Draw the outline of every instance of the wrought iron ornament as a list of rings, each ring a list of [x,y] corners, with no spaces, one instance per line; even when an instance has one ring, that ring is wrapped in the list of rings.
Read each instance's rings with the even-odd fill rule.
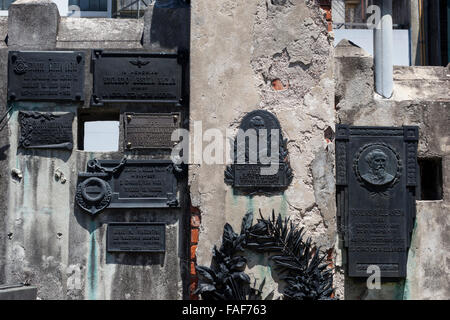
[[[254,250],[262,254],[268,253],[276,271],[284,275],[280,278],[288,283],[283,290],[283,298],[287,300],[331,300],[333,289],[332,285],[333,277],[332,271],[324,261],[327,257],[326,253],[315,247],[309,237],[305,242],[303,230],[287,218],[283,220],[279,214],[276,218],[274,211],[271,218],[266,219],[260,214],[257,224],[253,225],[253,213],[249,212],[243,218],[240,234],[236,234],[227,222],[224,227],[221,249],[214,246],[211,267],[200,266],[196,267],[199,277],[199,284],[196,293],[201,295],[203,300],[261,300],[262,290],[265,282],[265,278],[258,289],[251,285],[250,277],[244,272],[247,261],[245,257],[238,253],[247,250]],[[265,299],[270,299],[273,295],[272,291]]]
[[[339,231],[343,237],[348,259],[348,274],[352,277],[368,277],[367,268],[372,265],[377,265],[380,269],[382,278],[401,278],[406,277],[406,266],[408,249],[410,244],[415,215],[415,201],[418,176],[417,152],[418,128],[413,126],[393,127],[359,127],[344,125],[336,125],[337,218]]]
[[[12,101],[24,100],[43,101],[51,100],[64,101],[84,101],[84,75],[85,57],[83,52],[53,51],[9,51],[8,78],[8,99]]]
[[[281,127],[277,118],[270,112],[263,110],[257,110],[249,113],[242,119],[239,129],[244,135],[248,134],[253,135],[255,143],[251,146],[250,142],[252,138],[245,138],[239,139],[239,132],[234,142],[234,156],[233,164],[226,167],[224,182],[231,185],[236,189],[250,193],[261,193],[286,189],[292,181],[293,175],[288,159],[287,140],[283,139]],[[270,157],[274,158],[272,154],[272,142],[278,143],[278,148],[273,148],[278,154],[272,163],[267,163]],[[271,135],[274,129],[278,135],[278,139]],[[266,158],[264,162],[261,158],[262,153]]]
[[[86,211],[93,215],[106,208],[159,208],[178,207],[179,203],[177,197],[177,180],[183,172],[183,168],[176,166],[169,160],[128,160],[124,157],[121,161],[113,160],[99,160],[95,159],[88,162],[88,172],[78,174],[78,183],[76,197],[77,204]]]
[[[182,81],[184,60],[182,53],[177,54],[134,52],[109,52],[101,50],[92,50],[93,91],[91,104],[95,106],[101,106],[106,102],[110,103],[117,102],[142,102],[165,103],[174,103],[181,106],[182,102]]]
[[[119,223],[108,223],[107,232],[107,252],[128,252],[151,253],[161,253],[165,252],[165,223],[133,222],[123,222]]]
[[[36,148],[59,149],[63,149],[72,150],[73,146],[72,124],[74,117],[74,113],[59,113],[61,114],[51,113],[31,112],[19,111],[19,118],[20,133],[19,140],[19,147],[26,148]]]

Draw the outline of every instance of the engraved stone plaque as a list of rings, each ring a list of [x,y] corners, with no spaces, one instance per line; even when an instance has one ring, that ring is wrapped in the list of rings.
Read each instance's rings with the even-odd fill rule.
[[[293,177],[291,168],[287,159],[288,155],[286,145],[286,141],[282,136],[281,127],[278,120],[274,115],[267,111],[261,110],[257,110],[249,113],[245,116],[241,122],[238,133],[234,142],[234,157],[233,164],[227,167],[225,174],[225,182],[242,191],[251,193],[281,190],[287,188],[291,182]]]
[[[73,147],[72,124],[74,117],[74,113],[62,113],[60,114],[52,113],[30,112],[20,111],[19,116],[20,133],[19,140],[19,147],[26,148],[40,148],[63,149],[71,150]]]
[[[141,222],[131,223],[126,222],[122,223],[108,223],[107,232],[107,252],[122,252],[161,253],[165,252],[165,223],[151,223]]]
[[[171,136],[174,131],[175,130],[180,128],[180,113],[125,113],[124,125],[125,131],[125,149],[131,150],[136,149],[172,149],[172,148],[176,142],[171,140]]]
[[[107,102],[140,102],[181,103],[182,97],[182,60],[179,54],[150,53],[140,52],[125,53],[113,52],[107,52],[100,50],[94,50],[92,54],[93,80],[93,91],[91,105],[100,106]]]
[[[182,170],[169,160],[127,160],[125,157],[122,161],[112,160],[92,160],[88,162],[88,172],[78,173],[78,183],[76,197],[76,201],[80,207],[91,214],[95,214],[106,208],[158,208],[179,207],[179,203],[177,197],[177,179]]]
[[[415,203],[418,175],[417,152],[418,128],[413,126],[395,127],[359,127],[343,125],[336,125],[336,153],[337,215],[340,232],[343,237],[346,250],[349,276],[354,277],[369,277],[368,267],[374,265],[379,266],[382,278],[401,278],[406,277],[406,267],[407,257],[415,216]]]
[[[75,101],[84,101],[84,73],[85,57],[83,52],[47,51],[38,52],[30,51],[9,51],[8,76],[8,99],[12,101],[21,100],[31,100],[38,101],[42,100]]]

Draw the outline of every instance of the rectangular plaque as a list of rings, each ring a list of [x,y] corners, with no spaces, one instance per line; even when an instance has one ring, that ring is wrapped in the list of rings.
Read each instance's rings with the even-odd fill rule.
[[[125,149],[133,150],[134,149],[152,149],[156,148],[161,149],[171,149],[176,142],[171,140],[171,135],[175,130],[180,128],[181,113],[125,113],[124,125],[125,131]]]
[[[383,278],[401,278],[406,277],[406,265],[415,215],[415,197],[417,182],[417,152],[418,128],[409,126],[399,127],[358,127],[343,125],[337,125],[336,131],[337,216],[339,228],[344,240],[347,255],[348,273],[350,277],[369,277],[368,268],[373,265],[378,266]]]
[[[150,208],[173,207],[178,207],[179,205],[177,198],[177,180],[174,167],[173,162],[169,160],[128,160],[116,173],[111,176],[109,183],[112,189],[112,195],[111,202],[108,207],[111,208]],[[120,161],[110,160],[99,160],[98,162],[102,167],[109,168],[113,168],[119,165]]]
[[[165,223],[146,223],[142,222],[134,223],[109,223],[107,229],[107,252],[150,252],[161,253],[165,252]]]
[[[85,57],[83,52],[69,52],[43,51],[39,52],[29,51],[9,51],[8,76],[8,99],[12,101],[21,100],[34,100],[82,101],[84,100],[84,73]]]
[[[92,54],[93,82],[93,91],[91,105],[100,106],[107,102],[155,102],[181,103],[182,95],[182,66],[180,56],[176,54],[153,53],[137,52],[107,52],[100,50],[94,50]]]
[[[73,147],[72,124],[74,117],[73,113],[54,113],[32,112],[19,111],[19,118],[20,133],[19,140],[19,147],[26,148],[38,148],[61,149],[66,149],[71,150]]]
[[[285,163],[277,163],[278,167],[274,164],[275,174],[262,174],[261,169],[264,168],[268,170],[271,167],[267,165],[255,164],[234,164],[234,187],[238,187],[265,188],[279,188],[284,187],[287,183],[287,176],[288,175],[284,174],[285,170]]]

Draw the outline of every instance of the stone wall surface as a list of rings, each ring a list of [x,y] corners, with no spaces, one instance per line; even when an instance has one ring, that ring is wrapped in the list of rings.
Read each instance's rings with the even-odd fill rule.
[[[324,133],[329,127],[334,128],[334,96],[332,39],[328,32],[324,12],[312,1],[268,1],[264,0],[250,1],[225,0],[221,1],[192,1],[191,46],[191,105],[190,122],[192,151],[201,139],[197,135],[200,122],[204,133],[208,129],[216,129],[224,134],[227,129],[234,133],[228,138],[233,138],[242,119],[248,112],[259,109],[269,111],[276,115],[280,122],[284,137],[288,139],[288,150],[294,178],[287,191],[268,195],[243,195],[233,191],[231,187],[224,184],[225,165],[202,163],[193,159],[190,167],[189,182],[192,205],[200,210],[202,216],[197,254],[197,264],[210,266],[212,247],[220,244],[224,223],[229,222],[235,230],[240,230],[241,219],[248,210],[254,211],[256,220],[259,209],[266,218],[274,210],[304,227],[308,234],[323,250],[332,249],[335,242],[334,149],[332,140],[327,140]],[[265,278],[267,292],[281,284],[270,280],[276,276],[262,256],[250,257],[249,271],[259,284]],[[209,143],[204,141],[204,147]]]

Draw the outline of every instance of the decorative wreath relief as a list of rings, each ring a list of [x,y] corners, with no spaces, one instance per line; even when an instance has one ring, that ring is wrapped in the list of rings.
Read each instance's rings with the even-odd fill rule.
[[[312,245],[311,237],[304,241],[303,228],[299,228],[287,218],[283,220],[280,213],[276,219],[274,211],[272,211],[272,217],[268,219],[262,218],[261,211],[257,224],[253,225],[253,213],[249,212],[243,218],[240,234],[235,233],[229,223],[225,224],[221,248],[214,247],[211,267],[200,266],[196,267],[199,277],[199,285],[195,293],[201,295],[202,300],[262,300],[262,290],[265,280],[261,284],[258,289],[251,285],[250,277],[244,272],[247,262],[246,258],[238,253],[243,252],[247,249],[271,254],[270,258],[274,264],[275,270],[281,274],[280,279],[286,281],[287,285],[283,292],[283,298],[287,300],[332,300],[331,295],[333,291],[332,284],[332,269],[327,268],[327,264],[323,262],[326,257],[324,252]],[[273,292],[268,295],[266,299],[272,296]]]

